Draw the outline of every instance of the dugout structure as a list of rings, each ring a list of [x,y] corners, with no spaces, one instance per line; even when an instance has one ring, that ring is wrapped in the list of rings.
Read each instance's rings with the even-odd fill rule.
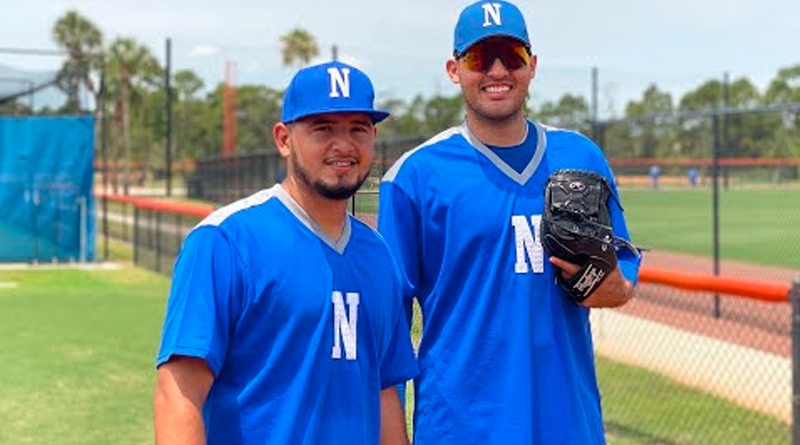
[[[0,117],[0,262],[40,262],[89,261],[94,259],[95,243],[93,180],[94,118],[87,116],[70,117]]]

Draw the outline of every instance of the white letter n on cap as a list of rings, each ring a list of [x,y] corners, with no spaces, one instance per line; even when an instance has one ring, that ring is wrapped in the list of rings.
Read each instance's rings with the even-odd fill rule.
[[[481,6],[484,10],[484,20],[483,27],[487,27],[495,25],[502,25],[501,20],[500,9],[502,5],[498,3],[486,3]]]
[[[330,79],[330,97],[334,98],[343,97],[350,97],[350,89],[349,76],[350,70],[346,68],[339,69],[335,68],[328,68],[328,71]]]

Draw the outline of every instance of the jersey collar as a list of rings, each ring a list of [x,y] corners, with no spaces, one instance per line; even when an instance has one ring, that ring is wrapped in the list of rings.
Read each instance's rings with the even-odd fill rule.
[[[493,164],[507,176],[518,184],[523,185],[531,178],[541,162],[546,148],[546,137],[545,132],[541,125],[537,122],[529,121],[535,126],[537,135],[536,148],[528,164],[521,172],[517,172],[514,168],[505,163],[505,162],[474,135],[470,130],[465,121],[459,128],[459,132],[475,149],[481,153]]]
[[[288,193],[280,183],[272,187],[276,196],[293,215],[304,225],[333,250],[340,254],[343,254],[351,236],[352,231],[350,215],[346,217],[344,228],[339,239],[335,240],[328,236],[322,229]]]

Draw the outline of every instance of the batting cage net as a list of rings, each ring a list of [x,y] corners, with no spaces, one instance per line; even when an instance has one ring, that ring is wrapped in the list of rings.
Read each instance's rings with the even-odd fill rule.
[[[34,112],[36,105],[36,100],[37,92],[40,97],[48,94],[47,90],[53,91],[58,78],[58,72],[54,71],[31,72],[27,71],[16,70],[12,68],[0,65],[0,104],[6,107],[7,111],[14,110],[21,114],[28,114]]]
[[[78,70],[66,62],[66,54],[58,50],[13,48],[0,47],[0,115],[58,114],[80,107],[85,110],[90,107],[88,93],[81,87]]]
[[[90,117],[22,117],[0,118],[0,240],[0,262],[30,262],[91,260],[94,256],[94,201],[92,191],[94,136],[94,119]]]

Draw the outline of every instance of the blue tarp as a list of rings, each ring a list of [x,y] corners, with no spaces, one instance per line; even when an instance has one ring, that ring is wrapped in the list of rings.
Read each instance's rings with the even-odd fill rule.
[[[0,118],[0,262],[39,261],[63,261],[90,260],[94,258],[95,240],[93,181],[94,117],[26,117]]]

